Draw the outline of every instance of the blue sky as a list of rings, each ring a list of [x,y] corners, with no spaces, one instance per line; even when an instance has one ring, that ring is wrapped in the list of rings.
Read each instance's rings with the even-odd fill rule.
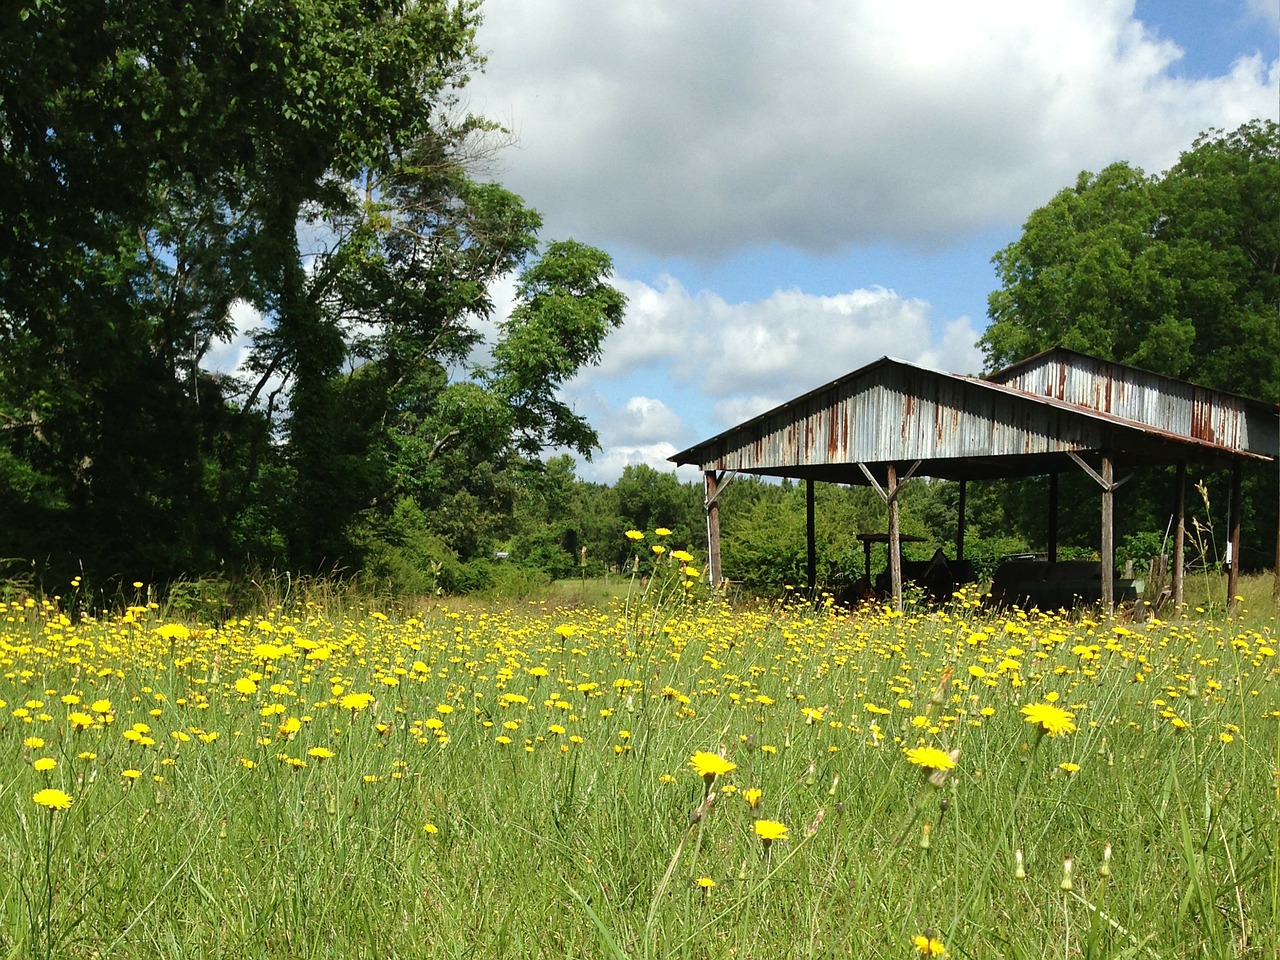
[[[1276,117],[1280,68],[1277,0],[976,0],[967,4],[929,0],[791,0],[486,0],[480,40],[490,62],[462,93],[465,107],[509,126],[514,142],[497,157],[494,175],[544,214],[546,238],[574,237],[613,254],[618,285],[630,298],[626,323],[606,343],[604,361],[569,384],[564,394],[600,431],[603,449],[579,475],[610,483],[629,462],[671,469],[667,455],[885,354],[955,372],[979,372],[983,359],[973,343],[986,324],[986,297],[996,287],[991,255],[1017,237],[1028,214],[1085,171],[1124,159],[1153,174],[1167,169],[1203,129],[1232,129],[1255,117]]]
[[[984,361],[974,342],[985,328],[987,295],[997,286],[991,257],[1018,236],[1027,216],[1086,171],[1123,159],[1153,174],[1166,170],[1201,132],[1280,114],[1280,0],[788,0],[485,0],[479,42],[489,63],[460,93],[460,108],[503,123],[511,137],[485,170],[544,215],[544,240],[572,237],[610,252],[617,284],[629,297],[625,323],[606,340],[603,361],[566,385],[562,396],[599,431],[602,449],[578,470],[583,478],[610,483],[633,462],[672,471],[669,455],[884,355],[952,372],[978,373]],[[244,335],[208,355],[211,367],[233,370],[246,356]],[[511,277],[493,291],[501,320],[515,285]],[[235,313],[242,331],[260,322],[244,307]]]

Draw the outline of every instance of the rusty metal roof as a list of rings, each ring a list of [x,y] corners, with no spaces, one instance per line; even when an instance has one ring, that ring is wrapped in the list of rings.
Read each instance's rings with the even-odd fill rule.
[[[863,463],[882,472],[887,463],[923,461],[918,474],[955,479],[1037,475],[1076,467],[1070,456],[1106,452],[1124,463],[1170,463],[1182,460],[1219,466],[1233,460],[1263,461],[1277,456],[1279,408],[1066,351],[1051,351],[983,379],[948,374],[885,357],[670,457],[673,462],[713,469],[851,483],[867,482],[856,464]]]
[[[1191,437],[1230,448],[1274,457],[1277,452],[1276,407],[1250,398],[1153,373],[1058,347],[1025,359],[987,377],[990,382],[1001,383],[1022,392],[1050,398],[1147,425],[1162,433]]]

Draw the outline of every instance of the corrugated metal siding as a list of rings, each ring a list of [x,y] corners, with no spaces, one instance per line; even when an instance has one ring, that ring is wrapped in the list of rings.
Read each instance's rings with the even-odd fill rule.
[[[839,382],[830,393],[808,396],[778,412],[745,425],[699,453],[706,468],[749,470],[794,466],[884,462],[890,460],[947,460],[974,457],[1013,456],[1094,449],[1103,445],[1103,425],[1081,421],[1066,411],[1018,402],[1018,398],[957,378],[929,374],[909,367],[886,366],[874,372],[869,380]]]
[[[1253,404],[1226,393],[1077,354],[1051,352],[1017,366],[1008,376],[994,375],[992,381],[1029,393],[1084,407],[1143,424],[1165,433],[1194,438],[1228,448],[1273,456],[1277,454],[1276,421]]]
[[[672,457],[675,462],[701,464],[704,468],[767,472],[788,476],[796,467],[820,469],[843,465],[921,460],[953,463],[1114,448],[1128,448],[1162,457],[1170,454],[1167,444],[1186,438],[1198,446],[1178,448],[1173,454],[1278,456],[1276,407],[1059,349],[1022,362],[984,381],[955,376],[884,358]]]

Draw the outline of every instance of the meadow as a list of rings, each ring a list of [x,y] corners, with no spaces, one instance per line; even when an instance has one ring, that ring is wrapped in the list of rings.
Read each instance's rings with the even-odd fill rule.
[[[840,610],[828,601],[731,605],[704,592],[694,560],[649,535],[635,543],[647,571],[619,601],[575,606],[531,603],[508,609],[426,603],[419,610],[293,602],[215,625],[174,619],[140,588],[121,613],[73,614],[57,599],[14,598],[0,624],[0,744],[3,790],[0,956],[19,957],[1035,957],[1275,957],[1280,936],[1280,704],[1275,616],[1238,609],[1137,620],[985,609],[975,593],[942,608]]]

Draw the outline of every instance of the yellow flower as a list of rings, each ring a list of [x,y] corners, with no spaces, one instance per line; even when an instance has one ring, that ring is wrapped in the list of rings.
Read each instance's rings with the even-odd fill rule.
[[[704,876],[696,879],[694,884],[705,891],[714,887],[716,883],[712,878]]]
[[[76,731],[83,731],[93,724],[94,721],[91,715],[81,712],[73,712],[68,716],[68,721]]]
[[[49,757],[42,757],[35,760],[32,765],[35,770],[39,772],[47,772],[53,770],[57,765],[56,759]]]
[[[663,527],[659,527],[654,530],[656,536],[661,537],[666,537],[671,535],[673,533],[670,529]]]
[[[921,957],[943,957],[947,955],[946,949],[941,941],[931,936],[919,935],[913,937],[912,942]]]
[[[948,753],[936,747],[925,746],[905,750],[907,758],[911,763],[929,770],[942,771],[953,769],[956,763]]]
[[[762,797],[762,790],[755,788],[750,788],[742,791],[741,795],[743,798],[753,810],[759,808]]]
[[[716,753],[705,751],[698,751],[691,758],[689,763],[709,785],[717,776],[729,773],[736,769],[736,765]]]
[[[671,555],[674,560],[687,564],[692,563],[694,556],[683,550],[675,550]]]
[[[258,687],[257,683],[252,679],[247,677],[243,677],[235,681],[234,688],[237,692],[243,695],[251,695],[257,692]]]
[[[324,747],[312,747],[307,752],[308,756],[321,760],[326,760],[331,758],[335,755],[332,751]]]
[[[1037,725],[1042,733],[1055,737],[1071,733],[1076,730],[1073,713],[1049,703],[1025,705],[1021,711],[1028,722]]]
[[[755,821],[754,831],[766,847],[776,841],[784,842],[788,840],[789,831],[787,826],[777,821],[765,819]]]
[[[343,709],[347,709],[355,712],[365,709],[373,702],[374,698],[372,694],[366,693],[350,693],[343,696],[339,702],[339,706]]]
[[[33,736],[25,739],[23,743],[24,747],[31,749],[42,749],[46,743],[42,738]]]
[[[629,540],[636,541],[644,539],[644,534],[640,531],[634,529],[626,531],[625,535]]]
[[[436,834],[440,831],[434,823],[428,822],[423,825],[424,832],[431,834]]]
[[[65,810],[69,808],[73,801],[70,795],[59,789],[47,788],[36,792],[32,798],[35,803],[48,809],[55,811]]]
[[[254,660],[258,660],[271,661],[284,656],[285,648],[279,646],[271,643],[257,643],[252,651],[252,656]],[[262,628],[263,623],[259,623],[259,628]],[[265,625],[270,628],[269,624]]]

